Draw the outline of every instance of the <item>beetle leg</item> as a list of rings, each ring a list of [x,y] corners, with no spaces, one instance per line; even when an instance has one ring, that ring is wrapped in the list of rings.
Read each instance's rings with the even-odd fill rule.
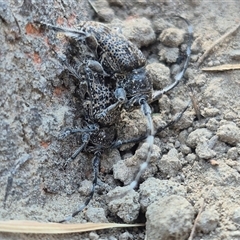
[[[66,161],[64,165],[64,168],[66,168],[66,166],[78,156],[87,145],[90,139],[90,134],[86,133],[82,135],[82,142],[83,142],[81,146],[70,156],[72,157],[69,157]]]
[[[71,134],[80,133],[87,133],[94,132],[98,130],[99,130],[99,128],[98,124],[88,124],[87,127],[81,128],[71,129],[67,129],[62,133],[59,135],[59,139],[61,139],[65,138]]]
[[[98,172],[99,174],[100,158],[101,154],[100,152],[96,152],[94,157],[92,161],[92,164],[94,175],[92,183],[92,188],[90,193],[88,197],[85,201],[83,205],[82,205],[74,212],[71,215],[60,221],[59,222],[59,223],[63,223],[64,222],[69,221],[83,210],[89,203],[92,199],[95,191],[95,188],[97,184]]]

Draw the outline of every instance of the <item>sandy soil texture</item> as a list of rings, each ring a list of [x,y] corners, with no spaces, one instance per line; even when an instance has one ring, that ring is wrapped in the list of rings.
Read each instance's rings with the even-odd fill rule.
[[[162,126],[182,110],[192,97],[192,104],[179,122],[155,136],[153,152],[149,167],[142,176],[139,188],[123,195],[123,187],[132,181],[140,165],[146,158],[147,144],[128,145],[120,148],[103,152],[98,184],[94,197],[87,209],[74,218],[71,222],[107,222],[126,223],[143,222],[147,224],[144,228],[105,230],[81,234],[53,235],[37,235],[0,233],[0,239],[89,239],[93,240],[162,239],[188,239],[194,226],[194,222],[197,217],[193,239],[198,240],[240,239],[240,89],[239,70],[231,70],[235,65],[230,66],[230,70],[207,71],[208,68],[228,64],[240,64],[240,20],[239,16],[240,5],[238,0],[225,1],[169,0],[138,0],[134,1],[118,0],[100,0],[92,1],[92,6],[86,0],[0,1],[0,101],[1,105],[0,124],[0,220],[35,220],[39,221],[60,220],[73,212],[85,199],[91,187],[92,171],[91,154],[82,153],[64,169],[65,160],[77,149],[79,139],[73,135],[61,141],[58,137],[60,131],[80,124],[78,104],[73,94],[75,85],[63,74],[64,68],[56,58],[51,48],[61,52],[62,38],[52,31],[41,31],[32,23],[36,20],[68,27],[74,26],[80,21],[94,20],[106,23],[118,28],[124,35],[141,49],[147,59],[147,69],[153,77],[153,88],[158,91],[172,82],[171,75],[179,71],[179,66],[184,62],[187,43],[187,26],[182,20],[172,17],[178,14],[188,19],[193,27],[193,36],[192,53],[189,66],[182,82],[174,89],[152,105],[154,128]],[[118,132],[119,139],[127,139],[142,135],[146,130],[146,122],[139,109],[129,113],[122,111]],[[12,183],[6,183],[12,178]]]

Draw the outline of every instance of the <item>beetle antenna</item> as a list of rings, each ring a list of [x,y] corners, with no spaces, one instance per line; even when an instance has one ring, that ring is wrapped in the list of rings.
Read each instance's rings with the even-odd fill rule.
[[[146,141],[148,144],[147,157],[145,162],[141,164],[140,168],[133,182],[131,182],[130,187],[132,189],[134,189],[137,185],[142,174],[146,169],[147,168],[150,161],[151,155],[153,150],[154,136],[154,129],[153,122],[151,114],[151,109],[149,105],[146,100],[146,99],[142,98],[139,102],[141,105],[141,109],[144,115],[146,116],[147,120],[147,136]]]

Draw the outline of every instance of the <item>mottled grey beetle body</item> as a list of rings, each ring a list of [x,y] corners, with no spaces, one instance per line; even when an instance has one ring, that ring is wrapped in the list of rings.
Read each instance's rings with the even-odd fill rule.
[[[48,24],[41,24],[51,29],[65,33],[71,40],[70,48],[77,48],[73,45],[85,44],[94,56],[92,59],[96,62],[98,62],[98,66],[101,66],[103,77],[109,76],[114,86],[115,83],[115,90],[119,88],[124,89],[126,97],[124,103],[122,103],[127,110],[133,109],[134,106],[140,106],[139,101],[143,96],[147,101],[151,102],[152,90],[152,82],[145,70],[146,59],[142,52],[136,46],[117,31],[108,27],[107,25],[98,22],[88,21],[81,21],[76,27],[71,29],[59,27]],[[71,61],[70,62],[71,67],[76,64],[75,59],[80,59],[79,55],[79,51],[74,50],[73,54],[75,58],[73,65]],[[89,54],[85,57],[90,61]],[[105,104],[102,107],[103,110],[105,108]],[[101,89],[101,94],[104,94]],[[108,93],[106,90],[106,97]],[[98,102],[97,105],[102,104]],[[69,58],[73,59],[70,55]],[[92,66],[91,69],[96,67]]]
[[[107,114],[104,118],[100,119],[97,116],[105,109],[116,102],[117,100],[114,95],[115,88],[115,84],[111,84],[111,80],[106,77],[105,78],[101,75],[97,73],[90,70],[86,70],[86,74],[87,80],[89,83],[89,96],[84,98],[85,99],[81,99],[83,103],[83,107],[85,111],[85,120],[89,122],[96,122],[102,126],[105,126],[112,125],[112,123],[116,121],[120,114],[120,110],[116,111],[118,113],[111,114]]]
[[[130,72],[135,69],[137,69],[145,65],[146,59],[142,52],[131,42],[129,41],[115,29],[112,29],[103,24],[98,22],[88,21],[82,21],[77,25],[77,29],[78,29],[86,33],[88,37],[94,37],[97,42],[96,47],[91,44],[90,48],[96,48],[94,50],[97,56],[98,60],[106,72],[111,75],[115,73],[123,73]]]
[[[151,101],[152,84],[151,80],[147,74],[144,67],[146,63],[146,59],[142,52],[130,41],[128,40],[121,34],[116,30],[110,28],[102,23],[90,21],[84,21],[77,24],[77,29],[81,30],[87,34],[87,36],[85,40],[86,44],[94,42],[88,40],[95,37],[96,43],[94,47],[92,43],[89,47],[97,56],[97,61],[99,62],[106,73],[110,74],[112,81],[116,81],[116,88],[123,88],[126,93],[126,100],[124,105],[127,110],[134,107],[134,103],[136,106],[137,99],[139,99],[144,96]],[[139,106],[138,102],[137,106]]]
[[[136,187],[138,183],[142,173],[148,166],[152,152],[155,133],[149,103],[158,100],[162,95],[175,87],[181,80],[188,66],[191,52],[192,32],[192,28],[186,19],[182,18],[188,25],[189,40],[186,52],[187,58],[181,71],[174,78],[174,82],[170,85],[161,90],[154,91],[152,87],[152,81],[145,68],[146,59],[140,50],[133,44],[115,30],[110,28],[103,24],[96,22],[81,22],[76,28],[72,29],[62,28],[47,24],[42,24],[49,28],[58,31],[63,32],[70,37],[66,53],[67,61],[64,63],[67,69],[75,78],[79,86],[79,98],[82,104],[83,112],[84,124],[78,129],[67,130],[62,136],[64,137],[70,134],[81,133],[82,139],[82,144],[67,161],[68,162],[74,159],[81,151],[94,152],[93,165],[94,176],[93,185],[90,195],[82,206],[70,216],[59,222],[68,221],[84,209],[92,198],[94,193],[98,175],[101,153],[106,149],[113,147],[118,147],[123,144],[137,142],[147,138],[148,147],[148,151],[146,160],[141,166],[139,171],[134,180],[129,186],[131,190]],[[140,108],[147,121],[146,132],[146,136],[142,136],[138,138],[123,141],[116,139],[116,133],[122,109],[131,111],[135,108]],[[90,52],[81,51],[81,44],[85,44],[90,50]],[[83,72],[78,70],[83,66]]]

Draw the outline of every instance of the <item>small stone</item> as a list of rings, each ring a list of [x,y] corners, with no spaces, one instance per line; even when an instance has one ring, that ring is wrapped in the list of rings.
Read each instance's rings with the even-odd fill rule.
[[[123,22],[123,27],[122,31],[124,36],[129,40],[135,44],[140,48],[140,47],[147,46],[152,43],[156,40],[156,36],[151,24],[151,21],[144,17],[140,18],[134,18],[128,19]]]
[[[147,239],[152,240],[169,240],[167,239],[176,240],[183,240],[188,238],[191,230],[195,212],[194,213],[194,209],[188,201],[184,198],[180,196],[172,195],[173,196],[168,196],[158,200],[150,205],[147,209],[146,216],[147,220],[146,225],[146,231]]]
[[[223,125],[218,128],[217,133],[216,133],[220,140],[227,143],[231,145],[235,145],[240,142],[240,130],[236,125],[235,123],[231,122],[230,122]]]
[[[108,192],[107,196],[108,208],[111,213],[115,214],[119,217],[126,223],[130,223],[137,219],[138,215],[139,215],[140,205],[138,201],[139,197],[139,193],[135,192],[134,190],[129,188],[129,186],[125,187],[118,187]]]
[[[112,171],[112,169],[113,165],[119,162],[120,160],[121,162],[121,157],[119,151],[117,149],[113,149],[113,150],[107,153],[106,156],[104,154],[101,161],[101,168],[106,170],[104,171],[106,172]]]
[[[238,157],[238,149],[235,147],[233,147],[229,149],[227,153],[228,158],[233,159],[231,160],[236,160]]]
[[[177,28],[167,28],[169,29],[164,29],[161,34],[160,33],[159,39],[165,46],[170,47],[177,47],[184,42],[184,39],[185,31]]]
[[[162,115],[160,114],[156,114],[155,116],[155,114],[152,116],[154,125],[154,129],[157,131],[158,128],[161,133],[161,130],[159,129],[164,129],[164,128],[166,125],[166,123],[163,119]],[[156,144],[157,139],[155,137],[154,141]],[[162,108],[162,113],[163,111],[165,112]],[[161,135],[162,137],[162,132]],[[161,150],[160,151],[161,153]]]
[[[213,159],[212,159],[209,161],[212,166],[218,166],[219,164],[217,160]]]
[[[118,240],[116,237],[112,236],[111,236],[107,239],[112,240]]]
[[[213,168],[213,167],[208,169],[207,171],[203,173],[203,176],[206,182],[210,182],[209,181],[213,184],[218,184],[224,186],[239,186],[240,177],[239,173],[235,168],[231,167],[225,163],[219,161],[219,165]]]
[[[108,0],[109,4],[112,5],[122,7],[124,6],[124,4],[122,0]]]
[[[106,22],[110,22],[114,19],[115,15],[114,11],[110,8],[109,7],[105,7],[100,9],[99,9],[98,13],[101,18]]]
[[[210,118],[206,124],[207,129],[209,129],[211,131],[216,131],[218,129],[219,125],[219,121],[218,121],[214,118]]]
[[[207,129],[205,128],[202,128],[198,129],[194,130],[196,131],[191,132],[187,138],[186,144],[190,147],[193,148],[195,148],[199,142],[201,138],[210,139],[212,137],[213,133]]]
[[[178,183],[171,180],[162,180],[152,177],[151,177],[141,184],[139,189],[141,210],[144,212],[146,212],[147,207],[155,201],[163,197],[173,195],[179,195],[184,197],[186,195],[186,191],[185,187]]]
[[[208,117],[214,117],[219,114],[220,110],[219,112],[219,109],[215,108],[204,108],[202,112],[203,116],[207,118]]]
[[[133,235],[128,232],[126,232],[122,233],[119,237],[119,240],[128,240],[133,239]]]
[[[191,49],[194,54],[198,53],[202,51],[202,45],[203,41],[204,41],[202,37],[198,37],[193,41]]]
[[[174,147],[177,149],[181,146],[180,142],[177,140],[176,139]]]
[[[238,114],[228,109],[229,110],[224,111],[224,119],[228,120],[229,121],[234,121],[234,118],[235,120],[238,116]]]
[[[234,210],[234,211],[232,215],[232,219],[235,223],[240,224],[240,207],[239,207],[235,209]]]
[[[183,144],[181,145],[180,146],[180,151],[184,154],[190,154],[191,152],[191,147],[190,149],[187,145]]]
[[[160,171],[163,173],[172,177],[177,175],[179,171],[182,167],[182,165],[178,157],[178,151],[174,148],[168,152],[168,154],[163,155],[162,159],[158,162],[158,166]]]
[[[164,20],[166,19],[160,18],[157,18],[153,19],[153,24],[155,32],[158,33],[162,32],[163,30],[174,26],[170,23],[171,22]]]
[[[82,195],[88,196],[90,194],[92,187],[92,182],[88,180],[83,180],[80,184],[80,186],[78,190],[78,192]]]
[[[168,63],[175,63],[179,56],[179,49],[177,48],[162,47],[161,50],[160,50],[158,55],[160,56],[160,61],[166,61]]]
[[[115,164],[113,165],[113,169],[114,179],[117,179],[124,183],[124,185],[127,185],[131,183],[133,176],[133,169],[127,166],[125,160],[120,160]]]
[[[150,63],[152,64],[148,64],[146,67],[147,72],[149,72],[149,76],[150,75],[153,82],[153,88],[157,90],[162,89],[170,84],[171,84],[170,73],[170,69],[163,64],[159,63]]]
[[[94,232],[90,232],[89,235],[89,239],[92,240],[98,240],[99,239],[99,235],[98,234]]]
[[[114,179],[117,179],[124,183],[124,185],[126,185],[130,184],[134,177],[134,175],[139,169],[140,165],[146,161],[147,157],[149,144],[145,142],[137,149],[134,155],[128,158],[123,160],[119,160],[116,164],[113,165],[113,169]],[[161,150],[158,146],[154,144],[153,149],[148,167],[149,168],[145,170],[147,170],[151,168],[151,164],[156,165],[156,163],[159,159]],[[158,171],[156,167],[155,172]],[[151,173],[154,174],[154,172]]]
[[[213,134],[209,130],[205,128],[200,128],[202,129],[198,129],[190,133],[187,139],[186,143],[189,147],[197,149],[196,150],[196,154],[199,158],[208,159],[212,158],[216,156],[216,152],[212,150],[217,140],[217,136],[212,137]]]
[[[167,114],[171,113],[170,112],[171,106],[171,102],[168,96],[167,95],[163,95],[159,100],[158,102],[159,104],[159,108]]]
[[[213,61],[210,61],[206,64],[210,67],[214,66],[213,65]]]
[[[198,87],[200,87],[204,86],[205,82],[206,84],[207,79],[205,75],[204,74],[200,74],[200,75],[195,76],[194,81]]]
[[[186,161],[190,163],[193,163],[196,159],[197,158],[195,154],[193,153],[191,153],[186,156]]]
[[[217,226],[219,221],[219,215],[217,211],[213,209],[208,209],[201,213],[197,223],[197,227],[199,230],[200,231],[204,233],[208,233],[216,229]]]
[[[144,118],[141,110],[139,109],[137,109],[127,113],[123,110],[122,109],[121,117],[121,121],[119,122],[118,129],[118,139],[129,139],[136,138],[145,134],[146,132],[146,118]],[[124,150],[129,149],[129,144],[125,144],[127,145],[122,145],[120,148],[121,151],[126,151]],[[130,146],[134,146],[132,145],[130,144]]]
[[[216,152],[211,149],[210,150],[209,144],[209,140],[202,138],[201,139],[197,145],[196,149],[196,153],[198,157],[204,159],[208,159],[212,158],[216,156]]]
[[[98,222],[107,223],[108,221],[106,217],[105,212],[103,208],[98,208],[88,207],[87,211],[86,212],[86,217],[89,222],[94,222],[94,223]]]

